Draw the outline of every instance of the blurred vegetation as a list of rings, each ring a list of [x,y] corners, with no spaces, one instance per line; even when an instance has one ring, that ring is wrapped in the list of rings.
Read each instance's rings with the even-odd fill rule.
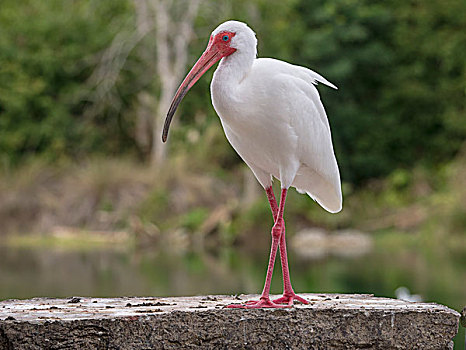
[[[260,56],[272,56],[309,67],[321,73],[340,88],[338,92],[322,88],[321,93],[331,122],[336,151],[341,168],[343,180],[352,184],[361,185],[371,178],[388,176],[395,168],[409,169],[418,163],[433,168],[452,159],[465,140],[466,66],[464,55],[466,48],[466,5],[464,1],[410,1],[392,0],[380,3],[364,0],[256,1],[226,1],[223,6],[207,1],[202,4],[194,32],[198,35],[191,46],[191,61],[195,60],[206,44],[209,32],[220,22],[231,17],[248,22],[258,35]],[[157,79],[132,52],[115,85],[121,104],[120,108],[104,107],[98,115],[86,113],[97,102],[93,97],[89,79],[102,54],[122,28],[134,26],[134,7],[130,0],[102,1],[83,0],[66,2],[54,0],[44,2],[3,0],[0,15],[0,157],[5,168],[38,156],[48,160],[71,159],[79,160],[97,154],[145,156],[136,143],[134,116],[138,91],[147,90],[157,97],[158,91]],[[241,163],[224,140],[209,99],[209,78],[204,78],[189,95],[183,106],[180,125],[169,147],[172,155],[190,150],[204,167],[206,161],[204,153],[214,151],[223,158],[218,165],[230,169]],[[195,154],[186,139],[194,130],[199,133]],[[151,45],[152,37],[148,36],[137,45]]]
[[[139,57],[138,44],[155,49],[153,36],[145,36],[129,54],[112,88],[118,97],[118,107],[97,99],[90,79],[104,52],[123,30],[135,27],[135,7],[130,0],[100,1],[87,0],[71,1],[51,0],[46,2],[3,0],[0,15],[0,158],[2,175],[0,209],[4,231],[48,230],[56,224],[103,230],[129,228],[145,231],[177,231],[207,235],[217,231],[219,241],[233,243],[238,235],[269,227],[270,214],[263,198],[245,206],[246,191],[244,165],[226,141],[210,102],[209,85],[212,70],[190,93],[184,102],[169,144],[169,157],[159,170],[148,167],[148,155],[137,143],[136,118],[139,92],[146,91],[156,97],[160,92],[160,85],[153,67]],[[418,222],[427,225],[440,215],[438,221],[455,231],[464,231],[465,202],[458,198],[460,185],[448,175],[449,170],[464,167],[466,130],[465,114],[466,92],[466,3],[462,1],[341,0],[227,1],[222,4],[204,0],[195,23],[195,36],[189,52],[192,63],[205,46],[210,32],[218,23],[232,17],[249,23],[258,35],[260,56],[272,56],[315,69],[339,86],[339,90],[320,89],[329,116],[345,194],[345,210],[337,216],[328,215],[305,196],[291,194],[287,211],[292,229],[311,224],[332,228],[358,227],[372,231],[403,223],[403,216],[420,218]]]
[[[14,165],[27,159],[38,156],[53,161],[60,159],[98,152],[113,152],[126,150],[130,143],[118,116],[101,116],[92,120],[85,118],[83,114],[86,103],[86,82],[96,62],[97,55],[114,36],[118,28],[118,22],[131,13],[130,5],[125,1],[100,2],[96,1],[70,1],[66,2],[55,0],[45,2],[25,1],[18,2],[6,0],[2,1],[0,13],[0,121],[0,158],[4,166]]]
[[[141,58],[140,46],[156,49],[150,32],[132,47],[110,89],[117,100],[99,100],[91,78],[109,45],[116,48],[121,35],[135,29],[135,4],[129,0],[102,1],[88,0],[71,1],[51,0],[46,2],[3,0],[0,15],[0,216],[4,232],[45,232],[61,225],[92,230],[127,230],[152,240],[171,234],[181,241],[193,236],[196,241],[230,245],[258,230],[269,230],[271,220],[268,207],[258,187],[247,187],[251,175],[225,139],[210,101],[209,84],[213,69],[197,84],[184,101],[168,145],[169,155],[164,164],[155,169],[149,166],[149,156],[137,140],[137,110],[141,91],[156,99],[162,87],[150,60]],[[337,85],[340,90],[320,89],[330,120],[337,157],[341,168],[345,201],[343,213],[330,216],[306,197],[292,192],[288,201],[287,214],[290,231],[311,225],[334,229],[354,227],[373,232],[389,229],[424,232],[429,226],[441,237],[441,232],[465,232],[464,172],[451,169],[464,169],[466,140],[465,108],[466,98],[466,3],[462,1],[390,1],[348,0],[225,1],[221,4],[204,0],[197,15],[189,56],[192,63],[205,47],[209,33],[219,23],[232,17],[247,22],[257,32],[260,56],[271,56],[315,69]]]
[[[129,54],[112,88],[118,97],[118,107],[97,98],[90,78],[107,48],[123,32],[135,27],[135,7],[131,0],[101,1],[85,0],[65,2],[58,0],[44,2],[3,0],[0,14],[0,160],[2,174],[4,230],[19,231],[33,227],[45,230],[55,223],[98,229],[120,229],[138,221],[154,224],[162,231],[180,227],[190,232],[220,230],[224,239],[230,242],[238,231],[253,231],[269,219],[267,204],[262,200],[250,206],[247,213],[237,214],[245,195],[244,165],[226,141],[210,102],[209,85],[212,69],[187,96],[169,144],[169,156],[162,169],[152,169],[147,166],[149,156],[137,143],[136,118],[139,92],[144,91],[158,97],[160,85],[152,65],[141,59],[138,45],[154,48],[152,35],[145,36]],[[203,0],[193,30],[196,34],[189,52],[192,63],[204,48],[210,31],[220,22],[232,17],[245,21],[257,32],[260,56],[273,56],[315,69],[339,86],[339,90],[320,89],[329,116],[345,194],[345,210],[338,216],[328,215],[304,196],[292,195],[287,211],[297,225],[313,223],[334,228],[354,226],[365,227],[364,218],[378,220],[387,213],[418,203],[424,195],[435,194],[451,184],[442,173],[465,160],[460,150],[466,139],[465,106],[466,98],[466,3],[462,1],[391,1],[347,0],[227,1],[222,4]],[[464,205],[459,201],[450,214],[459,227],[464,228]],[[423,185],[429,189],[426,194],[412,195],[409,191]],[[369,201],[377,205],[366,207]]]
[[[168,145],[169,155],[164,164],[155,169],[149,166],[149,156],[137,140],[137,110],[141,91],[157,98],[161,87],[150,60],[141,57],[140,45],[155,50],[154,36],[146,35],[130,52],[111,87],[117,100],[98,99],[91,77],[108,47],[135,28],[134,2],[127,0],[103,1],[83,0],[66,2],[55,0],[44,2],[3,0],[0,14],[0,215],[3,232],[48,232],[58,226],[78,227],[90,230],[127,230],[145,239],[156,240],[172,235],[175,241],[229,246],[259,230],[268,231],[271,223],[269,208],[258,187],[247,187],[252,176],[227,142],[210,102],[209,84],[213,69],[190,92],[183,103]],[[338,86],[340,90],[320,89],[330,120],[336,152],[342,174],[345,210],[337,216],[329,215],[307,198],[291,191],[287,207],[289,232],[312,225],[332,229],[354,227],[373,232],[393,229],[411,232],[463,233],[466,226],[465,193],[466,182],[461,172],[465,163],[466,40],[466,3],[459,1],[388,1],[348,0],[226,1],[221,4],[203,0],[197,17],[189,56],[192,63],[205,47],[208,35],[218,23],[233,17],[246,22],[258,33],[259,56],[271,56],[315,69]]]
[[[153,242],[185,251],[189,247],[216,248],[219,255],[231,265],[245,266],[254,274],[241,286],[229,284],[224,291],[257,291],[262,281],[262,265],[218,250],[244,243],[247,249],[268,249],[268,234],[272,221],[268,204],[258,185],[250,187],[251,174],[227,142],[210,101],[209,87],[212,68],[185,97],[171,132],[166,162],[156,168],[149,166],[150,156],[138,140],[137,114],[142,97],[157,100],[161,93],[161,83],[149,54],[157,49],[151,32],[134,45],[111,86],[112,100],[101,99],[92,78],[108,47],[119,48],[118,40],[128,40],[137,23],[134,0],[59,0],[2,0],[0,7],[0,233],[54,233],[46,242],[75,248],[80,245],[65,234],[71,228],[91,232],[93,246],[108,245],[103,236],[124,232],[140,247]],[[343,183],[344,209],[338,216],[327,213],[307,197],[291,191],[286,205],[287,235],[312,225],[330,230],[355,228],[376,234],[376,252],[366,260],[347,265],[334,260],[307,269],[296,289],[320,287],[327,291],[368,292],[388,295],[403,280],[430,298],[459,308],[464,298],[466,198],[466,2],[458,0],[228,0],[220,2],[202,0],[192,33],[178,33],[192,36],[188,61],[193,63],[206,46],[210,32],[222,21],[233,18],[247,23],[257,32],[259,57],[274,57],[314,69],[339,87],[339,91],[318,87],[329,117]],[[176,258],[161,259],[156,267],[183,264],[190,269],[204,269],[197,257],[186,254],[181,262]],[[185,274],[181,275],[191,289],[166,289],[162,293],[199,293],[199,286]],[[42,244],[35,237],[14,237],[12,242],[22,247]],[[154,264],[142,260],[148,275],[154,276]],[[280,280],[275,278],[273,287],[279,292]],[[387,267],[386,273],[374,268],[379,264]],[[199,259],[212,259],[204,253]]]

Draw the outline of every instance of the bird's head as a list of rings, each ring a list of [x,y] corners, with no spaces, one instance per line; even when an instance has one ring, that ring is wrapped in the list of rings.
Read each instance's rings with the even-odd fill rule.
[[[256,50],[257,42],[254,31],[250,28],[244,23],[237,21],[228,21],[221,24],[212,32],[211,36],[211,40],[217,38],[227,39],[222,36],[223,32],[227,34],[230,33],[233,35],[230,42],[228,42],[228,46],[236,52],[237,51],[241,53],[251,53],[255,58],[256,54]]]
[[[185,78],[179,87],[173,99],[166,117],[162,137],[164,143],[168,136],[168,132],[171,121],[176,110],[184,97],[190,89],[210,67],[223,58],[231,55],[238,51],[242,53],[251,53],[255,58],[256,52],[256,45],[257,43],[254,32],[244,23],[236,21],[227,21],[218,26],[212,33],[206,49]]]

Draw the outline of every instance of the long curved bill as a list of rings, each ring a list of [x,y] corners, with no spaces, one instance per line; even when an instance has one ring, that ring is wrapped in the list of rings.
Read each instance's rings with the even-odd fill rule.
[[[168,135],[169,127],[176,109],[190,89],[209,68],[222,58],[221,52],[217,49],[216,45],[212,45],[212,39],[211,37],[207,48],[187,75],[179,87],[173,99],[165,120],[162,137],[162,141],[166,142]]]

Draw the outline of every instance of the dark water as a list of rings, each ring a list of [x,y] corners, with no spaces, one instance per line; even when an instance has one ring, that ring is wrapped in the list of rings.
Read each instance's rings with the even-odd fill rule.
[[[199,252],[177,253],[154,248],[117,250],[99,249],[77,251],[46,248],[14,248],[2,246],[0,250],[0,299],[33,297],[38,296],[61,297],[78,296],[120,296],[124,295],[177,296],[181,295],[259,293],[263,285],[268,252],[267,245],[252,253],[235,249],[225,249],[214,252]],[[427,301],[439,302],[459,311],[466,303],[466,247],[447,248],[436,244],[421,249],[415,244],[402,244],[385,240],[376,244],[371,252],[359,257],[345,258],[329,255],[313,260],[300,258],[290,250],[290,267],[294,288],[298,292],[372,293],[378,296],[394,297],[395,288],[406,286],[412,293],[419,294]],[[280,269],[276,268],[272,286],[272,293],[281,293]],[[461,328],[455,342],[456,349],[464,349],[465,330]]]

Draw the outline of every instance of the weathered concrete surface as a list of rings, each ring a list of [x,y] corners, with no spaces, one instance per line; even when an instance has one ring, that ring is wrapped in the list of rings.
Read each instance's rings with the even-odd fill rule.
[[[227,304],[258,297],[254,296],[229,297],[221,296],[166,298],[90,298],[10,300],[0,302],[0,349],[255,349],[452,349],[452,339],[457,331],[460,314],[442,305],[423,303],[410,303],[395,299],[379,298],[368,295],[304,294],[311,305],[297,305],[290,309],[270,309],[248,310],[223,308]]]

